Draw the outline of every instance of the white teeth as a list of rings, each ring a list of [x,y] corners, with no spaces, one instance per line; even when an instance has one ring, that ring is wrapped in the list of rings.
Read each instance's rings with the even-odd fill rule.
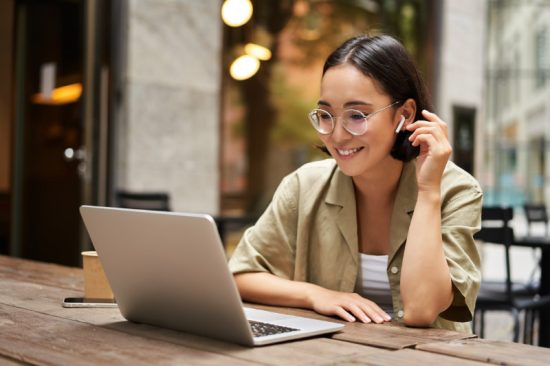
[[[362,148],[356,148],[354,149],[345,150],[337,149],[337,150],[340,155],[347,156],[352,154],[360,150]]]

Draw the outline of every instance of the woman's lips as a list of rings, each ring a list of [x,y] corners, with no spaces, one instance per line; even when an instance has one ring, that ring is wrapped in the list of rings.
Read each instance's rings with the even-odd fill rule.
[[[342,148],[335,148],[335,149],[340,157],[344,159],[348,159],[351,158],[364,148],[363,147],[360,147],[356,148],[350,148],[346,149]]]

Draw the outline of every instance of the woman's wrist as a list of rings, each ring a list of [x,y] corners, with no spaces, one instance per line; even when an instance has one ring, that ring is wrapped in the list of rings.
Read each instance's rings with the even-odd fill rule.
[[[303,289],[304,299],[306,307],[310,309],[314,309],[315,305],[315,300],[318,296],[320,291],[326,290],[325,289],[317,285],[309,283],[303,282]]]
[[[420,189],[418,190],[417,203],[420,201],[424,202],[429,203],[439,204],[441,200],[441,195],[439,187],[436,188],[438,189],[433,188],[429,189],[428,188]]]

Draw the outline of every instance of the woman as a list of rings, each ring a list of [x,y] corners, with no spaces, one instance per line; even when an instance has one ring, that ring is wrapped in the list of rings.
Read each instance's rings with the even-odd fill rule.
[[[475,179],[448,160],[452,150],[448,140],[446,123],[431,111],[424,86],[416,67],[402,45],[390,36],[358,36],[345,42],[328,57],[324,66],[318,107],[309,114],[309,118],[332,159],[306,164],[284,179],[277,190],[270,205],[255,226],[246,231],[229,263],[243,300],[276,305],[308,308],[322,314],[339,316],[345,320],[380,323],[394,319],[410,326],[430,326],[469,332],[480,280],[480,260],[472,237],[480,227],[482,193]]]

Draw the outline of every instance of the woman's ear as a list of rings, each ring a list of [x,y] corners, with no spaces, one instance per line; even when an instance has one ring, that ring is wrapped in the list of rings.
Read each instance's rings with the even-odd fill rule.
[[[406,162],[410,161],[418,156],[421,148],[418,146],[414,147],[408,138],[412,135],[412,131],[403,130],[403,127],[397,131],[395,143],[391,151],[391,156],[398,160]],[[401,106],[397,111],[399,118],[398,125],[406,126],[411,123],[415,122],[417,109],[415,100],[409,97]],[[404,123],[401,123],[402,119]]]
[[[410,98],[405,101],[401,107],[401,115],[405,117],[405,121],[404,126],[406,126],[410,124],[411,123],[415,122],[416,111],[417,111],[415,99]]]

